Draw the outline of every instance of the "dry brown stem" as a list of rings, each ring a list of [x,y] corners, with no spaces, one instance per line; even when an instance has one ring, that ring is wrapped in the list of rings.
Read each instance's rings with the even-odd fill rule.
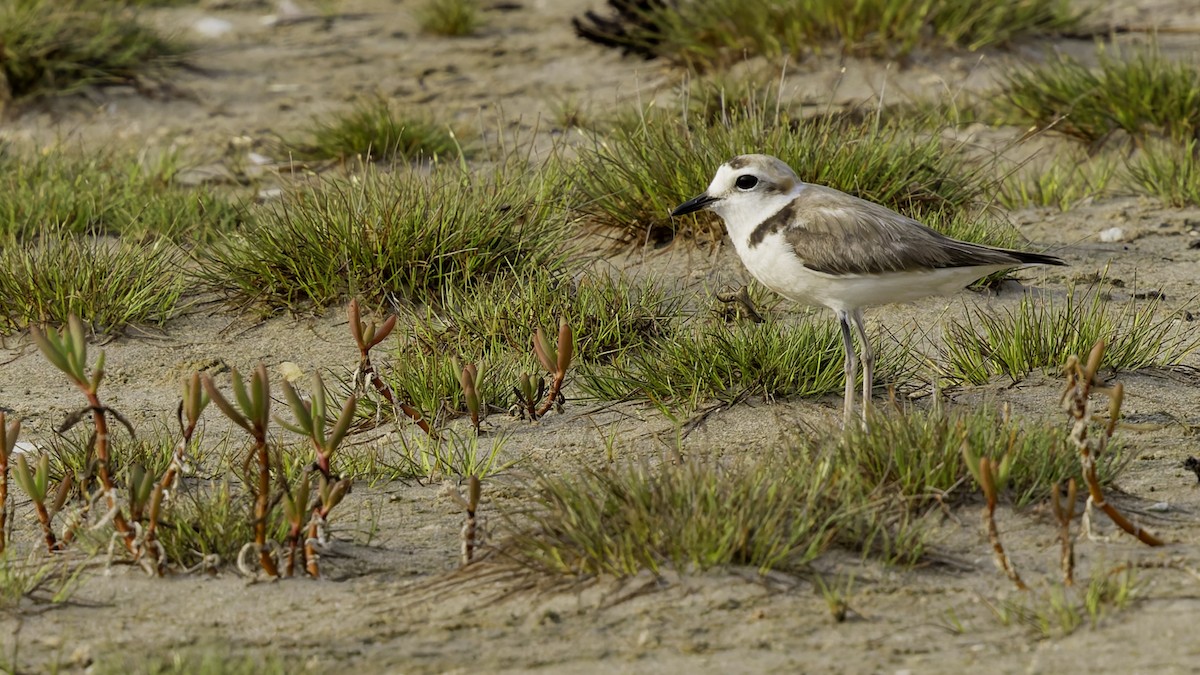
[[[985,529],[993,549],[994,558],[997,565],[1020,591],[1028,588],[1012,565],[1001,542],[994,516],[997,503],[997,490],[994,480],[996,467],[988,458],[984,457],[979,459],[980,469],[980,479],[986,502],[982,515]]]
[[[1061,557],[1060,564],[1063,576],[1063,585],[1068,586],[1073,585],[1073,573],[1075,561],[1073,542],[1070,533],[1070,526],[1075,514],[1077,491],[1077,483],[1073,477],[1068,482],[1066,499],[1064,504],[1061,495],[1061,485],[1057,483],[1052,488],[1052,509],[1059,524],[1059,535],[1061,546]]]
[[[1082,365],[1076,356],[1069,357],[1066,369],[1068,382],[1062,397],[1062,404],[1073,420],[1070,438],[1080,454],[1083,475],[1089,491],[1089,505],[1099,508],[1120,528],[1148,546],[1160,546],[1164,543],[1154,535],[1126,518],[1112,505],[1105,500],[1096,469],[1096,458],[1106,451],[1119,418],[1124,386],[1118,383],[1111,387],[1097,386],[1095,378],[1103,357],[1105,342],[1100,339],[1092,349],[1086,365]],[[1109,418],[1102,435],[1095,439],[1089,438],[1089,430],[1093,417],[1090,397],[1093,392],[1109,396]]]

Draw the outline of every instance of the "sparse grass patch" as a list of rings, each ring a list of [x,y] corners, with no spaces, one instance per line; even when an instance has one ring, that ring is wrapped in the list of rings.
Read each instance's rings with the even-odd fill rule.
[[[75,589],[79,571],[73,570],[65,561],[47,561],[44,556],[35,554],[23,560],[19,558],[15,549],[9,548],[0,554],[0,610],[8,611],[19,610],[22,603],[30,600],[40,603],[58,603],[67,600]]]
[[[913,215],[968,213],[983,191],[986,179],[981,169],[970,164],[961,153],[938,137],[897,123],[881,125],[832,117],[792,120],[771,108],[731,108],[715,119],[704,119],[715,113],[703,110],[698,121],[684,103],[679,112],[648,108],[637,118],[623,121],[610,134],[580,148],[580,157],[573,177],[578,191],[577,208],[585,217],[583,221],[619,245],[664,244],[676,238],[706,242],[719,241],[723,230],[718,217],[708,214],[672,219],[669,211],[707,187],[718,166],[734,156],[764,148],[791,165],[803,181],[829,186]]]
[[[1137,596],[1138,582],[1135,570],[1131,565],[1123,565],[1106,572],[1099,572],[1093,576],[1085,587],[1067,587],[1055,584],[1034,593],[1023,593],[1013,598],[987,603],[998,622],[1005,626],[1022,626],[1041,638],[1064,637],[1073,633],[1085,624],[1095,627],[1102,620],[1125,609]]]
[[[307,141],[292,141],[286,145],[300,159],[346,159],[360,158],[367,161],[392,160],[436,159],[461,154],[461,149],[452,131],[420,114],[400,114],[384,96],[366,97],[356,103],[350,111],[316,120]]]
[[[414,316],[411,322],[413,338],[426,352],[455,354],[465,361],[488,356],[507,350],[524,354],[528,352],[531,337],[538,326],[554,326],[563,318],[571,325],[576,335],[575,356],[583,363],[609,363],[625,352],[674,335],[683,309],[682,301],[651,281],[634,281],[626,277],[586,272],[572,275],[565,269],[532,268],[514,276],[508,283],[484,285],[467,289],[446,287],[435,309],[428,307],[424,316]]]
[[[143,77],[160,74],[179,63],[187,48],[178,40],[165,36],[138,22],[135,11],[119,4],[100,0],[0,0],[0,73],[13,100],[71,92],[86,86],[131,83]]]
[[[417,17],[423,32],[435,35],[451,37],[459,37],[471,35],[479,28],[482,22],[478,0],[425,0],[417,11]]]
[[[1174,316],[1162,311],[1162,299],[1127,300],[1117,309],[1097,286],[1078,293],[1072,287],[1061,301],[1046,295],[1025,295],[1017,308],[994,313],[977,308],[969,311],[965,320],[952,319],[947,323],[944,356],[948,375],[975,384],[983,384],[995,375],[1004,375],[1018,381],[1035,369],[1059,369],[1069,356],[1088,353],[1096,342],[1102,339],[1108,345],[1102,366],[1116,370],[1175,366],[1200,346],[1200,337],[1178,329]]]
[[[540,476],[533,505],[514,522],[515,530],[501,546],[502,553],[519,565],[549,576],[583,577],[604,574],[620,578],[632,576],[645,569],[658,573],[669,567],[681,571],[699,571],[725,565],[754,566],[764,571],[774,569],[796,570],[822,552],[831,537],[831,512],[825,492],[833,472],[830,463],[815,459],[805,462],[767,459],[728,464],[698,459],[656,465],[636,464],[604,470],[588,470],[571,477]]]
[[[879,486],[898,495],[914,512],[937,502],[963,501],[975,493],[962,452],[964,442],[979,455],[999,459],[1010,452],[1012,467],[1007,490],[1013,506],[1022,507],[1047,498],[1053,484],[1081,474],[1079,454],[1069,442],[1067,426],[1002,417],[988,405],[973,409],[945,408],[939,406],[931,410],[891,410],[877,416],[866,431],[857,425],[842,437],[831,435],[824,437],[814,450],[840,454],[840,462],[869,486]],[[1129,457],[1117,448],[1099,459],[1098,474],[1104,484],[1110,483],[1127,465]]]
[[[207,484],[190,486],[173,494],[163,513],[165,525],[158,530],[158,538],[170,563],[185,569],[215,569],[235,562],[242,546],[254,539],[253,525],[247,517],[252,501],[249,494],[240,490],[235,492],[227,478]]]
[[[1024,37],[1050,34],[1075,26],[1081,15],[1067,0],[925,0],[870,0],[848,3],[843,0],[765,0],[749,4],[733,0],[683,0],[676,2],[629,3],[628,9],[619,9],[615,24],[575,19],[577,29],[597,42],[648,56],[657,56],[697,69],[720,67],[752,56],[802,55],[828,47],[847,53],[886,57],[902,57],[919,48],[975,50],[990,46],[1003,45]]]
[[[1087,200],[1096,198],[1106,193],[1117,174],[1120,163],[1114,156],[1103,153],[1090,156],[1080,149],[1057,155],[1046,164],[1033,164],[1028,168],[1020,168],[1013,170],[1004,177],[999,186],[997,201],[1007,209],[1018,209],[1033,206],[1052,207],[1065,211]]]
[[[603,400],[645,400],[674,407],[695,408],[707,400],[736,401],[757,395],[765,398],[814,397],[841,392],[844,380],[844,352],[839,331],[835,322],[808,317],[789,327],[772,321],[759,324],[703,326],[640,350],[632,351],[608,365],[581,367],[577,383],[585,393]],[[898,348],[877,344],[878,353],[876,380],[884,384],[906,378],[907,367]]]
[[[173,185],[172,181],[181,168],[178,155],[167,152],[150,161],[132,152],[112,149],[86,153],[55,146],[38,153],[19,153],[14,147],[0,144],[0,194],[6,195],[0,202],[0,236],[28,239],[53,228],[77,234],[142,236],[153,234],[175,238],[204,239],[235,228],[247,217],[246,212],[230,199],[205,188],[183,188]]]
[[[448,285],[467,287],[496,282],[522,270],[557,265],[564,253],[565,216],[561,208],[561,177],[554,171],[540,171],[513,164],[482,175],[468,174],[455,167],[440,166],[427,176],[412,170],[386,174],[371,168],[349,180],[335,180],[290,194],[264,216],[258,226],[201,252],[203,285],[239,305],[259,304],[273,310],[321,307],[357,296],[374,305],[434,302]]]
[[[1200,204],[1200,146],[1195,138],[1181,145],[1173,142],[1151,142],[1146,144],[1137,156],[1127,164],[1131,181],[1135,187],[1175,207]]]
[[[129,324],[161,324],[174,315],[185,284],[180,268],[181,257],[176,248],[163,239],[146,244],[123,240],[82,238],[48,231],[33,242],[17,242],[10,237],[0,252],[0,331],[9,332],[44,323],[65,325],[70,314],[78,315],[97,333],[116,333]]]
[[[1163,136],[1177,142],[1195,137],[1200,128],[1200,70],[1195,63],[1183,63],[1164,58],[1156,47],[1136,49],[1131,55],[1101,47],[1098,53],[1098,69],[1092,69],[1067,56],[1056,55],[1044,63],[1010,71],[1003,83],[1003,95],[998,99],[1001,115],[1014,124],[1047,127],[1092,144],[1106,140],[1119,130],[1140,141],[1152,136]]]
[[[803,438],[729,461],[693,455],[674,462],[620,464],[564,477],[543,475],[535,478],[533,504],[508,515],[506,534],[496,543],[502,564],[514,564],[535,573],[570,581],[597,575],[630,577],[645,569],[657,574],[669,568],[685,573],[732,565],[796,572],[831,545],[862,552],[894,563],[911,564],[922,557],[926,541],[920,514],[971,498],[970,475],[961,452],[964,441],[985,455],[1012,454],[1013,475],[1007,494],[1016,507],[1047,497],[1052,483],[1080,473],[1079,455],[1069,443],[1067,428],[1001,418],[986,408],[948,411],[939,407],[924,411],[880,411],[870,429],[819,429],[813,438]],[[1116,451],[1104,455],[1098,468],[1103,481],[1110,482],[1127,464],[1126,454]]]

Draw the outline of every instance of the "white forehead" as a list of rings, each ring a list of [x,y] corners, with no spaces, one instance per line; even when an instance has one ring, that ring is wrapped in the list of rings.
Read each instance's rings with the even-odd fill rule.
[[[721,165],[718,169],[709,187],[709,194],[722,194],[732,191],[736,177],[749,174],[753,175],[766,182],[777,185],[792,184],[798,180],[794,171],[785,163],[777,158],[767,155],[740,155]]]

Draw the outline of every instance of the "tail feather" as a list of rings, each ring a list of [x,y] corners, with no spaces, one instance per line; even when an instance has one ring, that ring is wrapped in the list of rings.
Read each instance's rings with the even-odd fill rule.
[[[1006,250],[1006,252],[1018,260],[1023,264],[1033,264],[1063,266],[1068,264],[1059,257],[1044,254],[1025,251],[1013,250]]]

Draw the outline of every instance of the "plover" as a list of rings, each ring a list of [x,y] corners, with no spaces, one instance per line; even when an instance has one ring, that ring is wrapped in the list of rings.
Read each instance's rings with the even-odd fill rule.
[[[844,424],[853,420],[858,359],[851,333],[851,322],[861,344],[863,369],[863,420],[867,419],[873,380],[874,354],[863,327],[863,307],[910,301],[929,296],[950,294],[991,273],[1025,265],[1065,265],[1061,259],[1049,255],[991,247],[955,240],[888,208],[827,187],[803,183],[787,164],[772,156],[754,154],[737,156],[720,166],[707,191],[675,208],[672,217],[707,209],[721,216],[742,262],[755,278],[776,293],[799,303],[829,307],[839,320],[845,351]]]

